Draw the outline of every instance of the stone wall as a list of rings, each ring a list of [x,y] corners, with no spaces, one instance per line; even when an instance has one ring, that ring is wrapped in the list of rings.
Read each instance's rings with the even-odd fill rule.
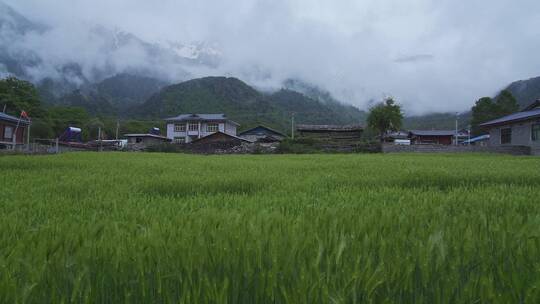
[[[530,147],[522,146],[467,146],[427,145],[400,145],[384,144],[382,148],[383,153],[497,153],[515,155],[531,155],[532,153]]]

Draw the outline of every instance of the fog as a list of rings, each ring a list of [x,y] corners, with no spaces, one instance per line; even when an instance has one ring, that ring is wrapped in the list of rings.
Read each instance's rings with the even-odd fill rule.
[[[436,111],[466,111],[480,97],[494,95],[511,82],[540,75],[540,2],[531,0],[454,1],[448,0],[343,0],[339,1],[277,0],[194,1],[172,0],[151,1],[143,0],[4,0],[12,7],[32,21],[45,25],[49,29],[46,34],[38,34],[13,42],[20,47],[34,48],[52,64],[31,72],[36,76],[44,77],[55,72],[53,66],[72,61],[83,63],[83,74],[90,79],[97,77],[96,70],[119,72],[134,69],[164,75],[178,81],[188,77],[215,75],[235,76],[258,87],[275,88],[286,78],[295,78],[324,87],[339,99],[365,109],[373,102],[393,95],[410,115]],[[97,25],[110,29],[117,29],[131,33],[150,43],[180,42],[185,44],[203,42],[219,55],[219,64],[193,65],[171,61],[167,58],[155,58],[142,51],[138,43],[104,54],[102,40],[91,33]]]

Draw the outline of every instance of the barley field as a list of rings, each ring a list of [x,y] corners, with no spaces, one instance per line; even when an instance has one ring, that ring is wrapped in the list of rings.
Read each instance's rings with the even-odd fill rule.
[[[323,155],[200,156],[169,154],[75,153],[53,156],[0,156],[0,303],[540,303],[540,158],[487,155]]]

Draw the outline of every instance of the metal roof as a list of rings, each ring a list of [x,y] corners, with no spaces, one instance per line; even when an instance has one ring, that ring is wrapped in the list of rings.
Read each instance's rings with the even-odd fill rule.
[[[222,135],[226,135],[228,137],[234,138],[245,142],[252,143],[253,143],[253,141],[243,138],[233,135],[227,133],[221,132],[218,131],[218,132],[213,133],[208,135],[204,137],[199,138],[193,141],[193,143],[199,142],[200,141],[204,139],[207,139],[211,137],[216,136],[220,134]]]
[[[172,122],[187,121],[228,121],[238,126],[239,126],[239,124],[227,118],[228,117],[224,114],[220,113],[221,114],[182,114],[175,117],[166,118],[165,120],[168,121]]]
[[[19,122],[22,124],[27,125],[30,123],[29,121],[24,119],[20,119],[16,117],[12,116],[2,112],[0,112],[0,120],[10,121],[11,122],[15,123]]]
[[[271,128],[267,127],[263,125],[260,125],[242,132],[239,135],[241,136],[251,132],[259,128],[265,129],[275,134],[277,134],[281,136],[286,137],[286,135],[278,131]]]
[[[413,135],[422,136],[455,136],[456,132],[455,130],[412,130],[409,132]]]
[[[514,113],[497,119],[489,121],[479,125],[484,127],[497,125],[510,123],[511,122],[527,120],[536,118],[540,118],[540,108],[536,108],[536,109]]]
[[[310,125],[300,124],[295,127],[299,131],[359,131],[363,130],[363,127],[359,125]]]

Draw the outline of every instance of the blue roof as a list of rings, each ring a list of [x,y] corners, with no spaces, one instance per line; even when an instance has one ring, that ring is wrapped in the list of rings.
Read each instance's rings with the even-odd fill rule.
[[[19,122],[23,124],[29,124],[29,121],[24,119],[20,119],[16,117],[12,116],[2,112],[0,112],[0,120],[9,121],[15,123]]]
[[[455,136],[456,132],[457,131],[451,130],[412,130],[409,132],[413,135],[422,136]]]
[[[497,119],[489,121],[479,125],[484,127],[489,126],[511,123],[512,122],[532,119],[536,118],[540,118],[540,108],[536,108],[536,109],[514,113]]]
[[[489,140],[490,139],[490,135],[489,134],[485,134],[485,135],[478,136],[462,142],[465,144],[468,143],[472,143],[485,140]]]

